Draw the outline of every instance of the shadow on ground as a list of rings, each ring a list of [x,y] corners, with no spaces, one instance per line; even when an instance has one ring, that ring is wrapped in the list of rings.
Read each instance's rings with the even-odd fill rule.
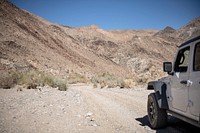
[[[200,128],[197,127],[192,125],[180,120],[173,117],[169,116],[168,120],[168,124],[166,128],[158,129],[156,129],[156,133],[200,133]],[[141,126],[146,126],[150,127],[150,125],[148,121],[148,117],[146,114],[146,116],[138,118],[135,119],[138,121],[139,121]]]

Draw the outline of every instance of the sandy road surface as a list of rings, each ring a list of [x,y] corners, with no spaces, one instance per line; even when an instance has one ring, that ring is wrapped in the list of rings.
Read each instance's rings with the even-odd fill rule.
[[[153,130],[149,128],[146,113],[147,96],[151,91],[143,89],[111,89],[93,89],[92,86],[75,85],[70,87],[68,91],[62,92],[55,89],[45,87],[40,90],[29,90],[25,89],[22,91],[17,91],[17,89],[10,89],[8,90],[0,89],[0,132],[3,133],[47,133],[91,133],[95,132],[100,133],[153,133],[168,133],[166,132],[183,133],[194,132],[195,130],[200,131],[199,129],[181,121],[173,119],[169,121],[169,125],[166,129]]]

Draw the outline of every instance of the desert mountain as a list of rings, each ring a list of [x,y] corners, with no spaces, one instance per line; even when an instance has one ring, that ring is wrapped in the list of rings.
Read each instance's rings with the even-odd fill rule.
[[[200,17],[197,18],[190,22],[186,25],[177,30],[177,37],[181,38],[183,40],[188,39],[195,36],[200,35]]]
[[[84,74],[89,76],[95,73],[110,72],[120,76],[128,74],[128,71],[109,60],[101,57],[95,54],[94,52],[82,45],[82,43],[67,32],[71,28],[68,28],[48,22],[45,20],[26,11],[20,9],[15,6],[7,1],[1,0],[0,13],[0,28],[1,32],[0,37],[0,49],[1,64],[5,67],[10,67],[16,69],[21,69],[29,67],[34,67],[40,70],[49,72],[60,75],[65,75],[73,71],[79,73]],[[71,31],[72,33],[77,31]]]
[[[162,61],[171,61],[176,50],[176,46],[191,37],[200,33],[200,17],[192,21],[178,30],[168,27],[160,31],[156,30],[117,30],[107,31],[102,29],[95,25],[93,25],[86,27],[79,27],[77,28],[59,25],[47,21],[35,15],[24,10],[20,9],[11,3],[5,0],[0,0],[0,68],[2,72],[10,69],[17,70],[33,68],[60,76],[66,76],[74,72],[83,75],[88,78],[101,73],[109,73],[119,77],[125,78],[130,77],[138,81],[145,82],[148,80],[155,79],[163,75],[162,68]]]

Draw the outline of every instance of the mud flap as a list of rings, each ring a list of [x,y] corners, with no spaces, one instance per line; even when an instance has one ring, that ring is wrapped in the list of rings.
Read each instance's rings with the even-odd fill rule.
[[[159,107],[163,109],[168,109],[168,104],[166,95],[166,91],[167,87],[166,89],[166,84],[164,84],[160,87],[162,88],[154,94],[156,94],[156,98],[158,102]]]
[[[170,108],[168,106],[167,98],[166,93],[167,86],[166,85],[166,84],[160,81],[155,81],[150,83],[152,84],[155,91],[156,99],[157,99],[159,108],[166,109]]]

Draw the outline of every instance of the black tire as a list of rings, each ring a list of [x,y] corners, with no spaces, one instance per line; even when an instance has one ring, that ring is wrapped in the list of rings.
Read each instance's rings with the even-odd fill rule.
[[[148,113],[148,118],[151,128],[155,129],[160,128],[162,128],[166,126],[167,124],[167,113],[165,109],[160,109],[157,102],[155,95],[155,93],[151,93],[148,97],[147,109]]]

